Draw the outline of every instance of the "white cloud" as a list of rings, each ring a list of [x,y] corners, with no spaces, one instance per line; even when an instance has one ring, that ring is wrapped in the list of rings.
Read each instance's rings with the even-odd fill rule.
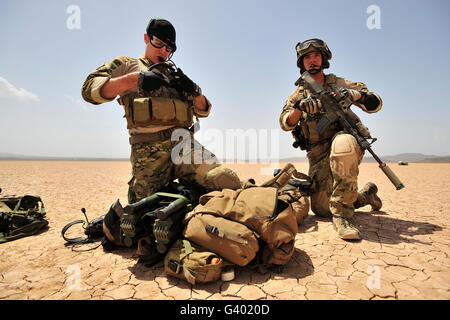
[[[0,77],[0,97],[4,97],[16,99],[22,101],[39,101],[39,97],[35,94],[28,91],[22,88],[17,88],[13,85],[6,79],[2,77]]]

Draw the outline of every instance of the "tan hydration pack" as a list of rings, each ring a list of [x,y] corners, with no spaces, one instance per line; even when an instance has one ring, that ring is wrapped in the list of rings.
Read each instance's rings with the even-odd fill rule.
[[[218,254],[234,264],[244,266],[254,259],[259,249],[258,243],[257,234],[244,225],[220,216],[216,216],[207,212],[193,211],[186,217],[185,222],[187,224],[183,233],[184,237]]]
[[[227,189],[212,192],[205,195],[200,198],[200,203],[194,210],[193,215],[198,216],[216,216],[218,230],[222,229],[224,234],[234,232],[243,235],[243,232],[238,230],[234,224],[245,227],[255,233],[262,241],[262,262],[266,264],[277,264],[281,265],[287,263],[291,257],[294,251],[294,240],[298,230],[296,218],[292,212],[292,208],[287,202],[277,199],[277,189],[272,187],[251,187],[251,188],[235,190]],[[229,256],[226,259],[232,262],[238,257],[229,257],[239,255],[238,251],[229,248],[222,250]],[[226,230],[231,227],[235,230]],[[228,222],[234,222],[233,226]],[[208,242],[204,243],[211,246]],[[219,222],[227,222],[222,224]],[[185,234],[186,237],[191,236]],[[251,261],[244,261],[247,263]]]
[[[236,190],[225,189],[208,193],[200,197],[199,203],[185,220],[186,226],[183,235],[187,238],[222,256],[228,261],[242,266],[248,264],[254,256],[249,253],[258,251],[263,264],[285,265],[293,255],[295,237],[298,231],[298,220],[291,205],[298,200],[286,201],[279,198],[279,192],[289,181],[292,176],[309,179],[306,175],[297,172],[292,164],[288,164],[274,178],[259,186],[250,183],[244,184],[244,188]],[[261,241],[259,246],[253,245],[255,237]],[[307,209],[302,207],[303,212],[309,210],[309,204]]]

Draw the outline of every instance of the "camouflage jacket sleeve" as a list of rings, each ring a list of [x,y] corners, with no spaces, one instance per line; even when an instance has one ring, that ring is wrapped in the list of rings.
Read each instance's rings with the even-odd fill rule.
[[[382,100],[376,93],[369,91],[366,85],[362,82],[353,82],[344,78],[337,77],[336,82],[337,87],[342,87],[359,91],[363,91],[369,94],[373,94],[379,100],[379,104],[376,109],[372,110],[368,110],[363,104],[354,102],[356,103],[353,104],[357,106],[360,108],[364,111],[368,113],[374,113],[379,111],[382,107]]]
[[[211,109],[212,105],[210,101],[205,97],[206,102],[207,106],[206,110],[202,110],[198,109],[194,106],[194,113],[197,117],[202,118],[209,116]]]
[[[293,107],[296,102],[304,98],[305,92],[302,86],[298,86],[297,88],[292,91],[287,100],[280,115],[279,120],[281,128],[285,131],[292,131],[295,127],[297,125],[290,126],[287,122],[288,118],[290,114],[293,110],[294,109]]]
[[[132,71],[130,70],[137,67],[136,60],[132,58],[123,56],[119,56],[110,61],[105,63],[94,71],[88,75],[82,87],[82,96],[84,100],[95,105],[101,104],[101,103],[113,101],[115,98],[108,99],[101,96],[100,91],[102,87],[109,79],[118,77],[126,74]]]

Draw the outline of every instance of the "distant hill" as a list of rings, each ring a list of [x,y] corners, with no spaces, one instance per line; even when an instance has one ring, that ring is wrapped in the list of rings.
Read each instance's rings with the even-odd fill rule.
[[[400,161],[411,162],[429,162],[433,159],[438,159],[447,158],[450,156],[445,156],[427,155],[419,153],[403,153],[401,154],[389,156],[382,156],[380,157],[383,161],[388,162],[396,162]]]
[[[425,163],[450,163],[450,156],[446,156],[444,157],[426,158],[426,159],[419,161],[416,162]]]

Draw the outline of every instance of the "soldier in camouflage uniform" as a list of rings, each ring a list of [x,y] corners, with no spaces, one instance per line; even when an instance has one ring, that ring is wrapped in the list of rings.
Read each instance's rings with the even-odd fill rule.
[[[377,194],[377,186],[369,181],[358,193],[357,182],[359,167],[364,153],[353,136],[343,131],[336,123],[331,125],[321,134],[315,129],[323,113],[321,101],[300,84],[290,95],[280,115],[280,124],[282,129],[286,131],[294,130],[300,142],[301,150],[307,150],[307,157],[309,161],[309,175],[314,181],[314,192],[311,196],[311,209],[317,215],[323,217],[332,217],[334,227],[341,239],[360,239],[360,232],[354,225],[351,219],[355,209],[370,204],[373,210],[379,210],[383,204]],[[352,82],[346,79],[338,77],[332,74],[324,74],[323,69],[328,68],[332,55],[325,42],[319,39],[309,39],[297,44],[297,64],[301,73],[308,71],[325,90],[338,87],[343,94],[350,96],[356,106],[368,113],[378,112],[382,106],[382,100],[376,93],[370,92],[365,84],[361,82]],[[353,112],[349,111],[358,121],[360,120]]]
[[[104,64],[88,75],[82,87],[82,96],[86,101],[96,105],[114,100],[120,94],[118,101],[124,108],[130,139],[131,148],[132,178],[129,183],[128,202],[132,203],[149,196],[169,182],[177,178],[188,183],[203,187],[205,191],[218,190],[225,188],[236,189],[241,186],[240,180],[234,172],[218,164],[214,156],[202,147],[193,137],[192,131],[186,131],[191,145],[195,144],[200,147],[183,149],[182,159],[192,160],[176,164],[172,161],[172,151],[179,141],[171,141],[172,134],[175,130],[192,128],[194,117],[208,117],[212,104],[201,92],[200,88],[169,60],[176,49],[176,33],[172,23],[163,19],[151,19],[143,36],[146,46],[145,55],[137,59],[124,56],[120,56]],[[205,154],[212,155],[213,161],[197,161]]]

